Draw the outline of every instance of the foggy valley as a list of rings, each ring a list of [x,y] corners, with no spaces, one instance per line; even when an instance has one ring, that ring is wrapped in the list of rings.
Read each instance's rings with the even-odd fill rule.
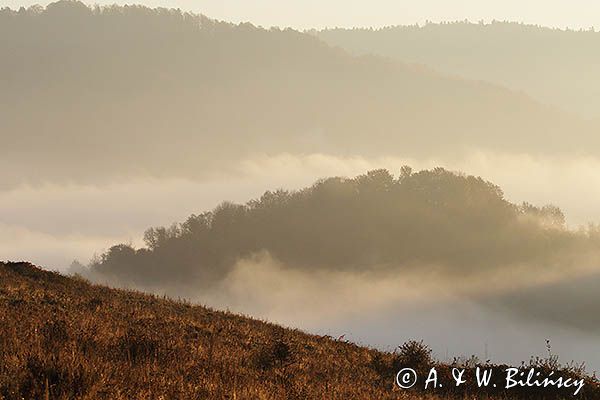
[[[509,22],[451,22],[369,28],[295,29],[232,23],[181,10],[133,5],[90,6],[76,1],[63,0],[44,6],[0,10],[0,260],[24,261],[101,284],[167,296],[391,352],[409,339],[425,340],[438,360],[449,363],[456,358],[515,364],[548,355],[547,341],[561,362],[585,363],[588,372],[600,371],[599,337],[600,227],[600,34],[593,29],[567,30]]]

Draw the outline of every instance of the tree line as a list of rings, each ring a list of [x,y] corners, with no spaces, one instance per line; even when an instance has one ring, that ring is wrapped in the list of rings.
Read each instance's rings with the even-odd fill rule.
[[[182,281],[208,285],[225,277],[237,261],[261,251],[266,251],[290,268],[343,270],[350,271],[372,268],[391,268],[399,271],[426,266],[435,266],[449,272],[469,273],[522,263],[544,266],[555,261],[559,255],[587,251],[600,245],[600,236],[595,228],[574,231],[567,229],[563,213],[555,206],[538,207],[527,203],[517,205],[507,201],[499,187],[478,177],[451,172],[442,168],[415,172],[404,166],[397,177],[386,170],[374,170],[351,179],[335,177],[320,180],[310,187],[295,191],[279,190],[265,192],[261,197],[242,204],[224,202],[213,210],[190,216],[186,221],[167,227],[154,227],[147,230],[144,236],[146,247],[138,249],[126,244],[115,245],[91,263],[92,270],[100,275],[142,285]]]

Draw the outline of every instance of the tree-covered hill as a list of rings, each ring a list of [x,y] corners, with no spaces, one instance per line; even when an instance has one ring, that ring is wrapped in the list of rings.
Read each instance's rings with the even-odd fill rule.
[[[393,58],[404,62],[424,64],[440,72],[465,78],[487,81],[529,94],[537,100],[589,118],[600,118],[600,84],[598,78],[600,63],[600,33],[593,29],[584,30],[554,29],[517,23],[495,21],[491,24],[463,22],[429,23],[422,26],[394,26],[378,29],[334,29],[311,32],[331,45],[341,47],[355,54],[374,54]]]
[[[587,257],[587,264],[597,261],[596,250],[600,244],[600,236],[596,229],[573,231],[566,228],[564,216],[558,208],[551,206],[537,207],[529,204],[515,205],[505,199],[500,188],[480,178],[450,172],[441,168],[416,172],[405,166],[399,176],[394,176],[386,170],[375,170],[352,179],[338,178],[324,179],[302,190],[266,192],[263,196],[244,204],[224,203],[214,210],[193,215],[181,224],[148,229],[145,236],[147,247],[137,249],[125,244],[112,247],[91,265],[94,272],[122,283],[167,287],[172,283],[191,283],[199,287],[211,285],[224,278],[238,260],[265,251],[288,267],[305,270],[359,271],[380,268],[399,271],[416,270],[422,267],[435,267],[448,274],[475,274],[520,265],[528,265],[531,270],[549,271],[554,267],[568,269]]]
[[[175,10],[151,9],[140,6],[87,7],[82,3],[64,0],[45,7],[0,11],[0,75],[2,79],[0,100],[0,187],[6,188],[21,183],[58,182],[95,183],[141,176],[195,178],[227,169],[240,160],[258,155],[320,153],[338,155],[425,157],[455,156],[474,148],[500,152],[559,153],[593,153],[597,136],[587,122],[540,104],[525,95],[486,83],[450,78],[425,69],[374,56],[355,57],[342,50],[333,48],[311,35],[287,29],[265,29],[246,24],[235,25]]]

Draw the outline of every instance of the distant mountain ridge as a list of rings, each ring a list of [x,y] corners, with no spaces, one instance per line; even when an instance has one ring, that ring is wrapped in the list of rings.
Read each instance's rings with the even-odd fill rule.
[[[257,155],[321,153],[339,155],[426,157],[458,154],[473,148],[503,152],[562,153],[593,153],[598,139],[589,122],[540,104],[526,96],[487,83],[449,78],[425,69],[374,56],[355,57],[340,49],[332,48],[315,37],[292,30],[263,29],[247,24],[234,25],[179,11],[135,6],[90,8],[78,2],[64,0],[41,8],[0,11],[0,75],[4,77],[0,94],[0,171],[19,170],[19,176],[0,172],[0,186],[6,188],[22,183],[59,182],[94,183],[138,176],[197,178],[215,171],[222,171],[241,159]]]
[[[600,33],[591,28],[587,30],[561,30],[517,23],[495,21],[491,24],[462,22],[430,23],[420,26],[394,26],[378,29],[333,29],[310,32],[329,44],[342,47],[354,54],[374,54],[393,58],[403,62],[424,64],[440,72],[465,78],[488,81],[516,90],[523,91],[541,102],[555,105],[570,112],[590,118],[600,118],[600,85],[598,77],[600,66]]]

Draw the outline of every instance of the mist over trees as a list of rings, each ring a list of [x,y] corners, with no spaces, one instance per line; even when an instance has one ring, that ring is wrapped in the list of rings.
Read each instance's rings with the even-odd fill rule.
[[[515,90],[523,91],[544,103],[551,104],[580,115],[600,121],[600,82],[597,77],[600,66],[600,33],[593,29],[584,30],[554,29],[511,22],[495,21],[489,24],[458,21],[446,23],[430,23],[420,26],[394,26],[378,29],[334,29],[310,32],[329,44],[341,47],[355,54],[373,54],[390,57],[404,62],[424,64],[440,72],[471,79],[483,80],[499,84]]]
[[[494,310],[508,310],[513,314],[529,320],[533,319],[542,320],[555,325],[561,325],[587,333],[598,334],[600,327],[600,316],[597,312],[597,305],[600,300],[598,293],[598,288],[600,284],[600,274],[596,272],[582,277],[567,278],[549,284],[513,290],[506,293],[491,295],[483,300],[483,304]]]
[[[224,203],[212,211],[190,216],[185,222],[167,227],[150,228],[145,235],[146,248],[137,249],[125,244],[113,246],[90,265],[93,273],[129,284],[150,285],[194,284],[199,288],[206,287],[224,278],[238,260],[265,251],[288,267],[303,270],[361,271],[376,268],[401,272],[419,269],[437,268],[441,274],[478,274],[516,265],[527,265],[533,270],[547,271],[554,266],[567,268],[599,247],[600,235],[596,229],[573,231],[566,229],[564,214],[554,206],[537,207],[529,204],[516,205],[506,201],[500,188],[478,177],[453,173],[441,168],[415,172],[406,166],[396,178],[386,170],[375,170],[354,178],[327,178],[299,191],[269,191],[259,198],[243,204]]]
[[[579,213],[577,221],[594,218],[600,162],[600,85],[596,78],[599,65],[598,33],[553,30],[508,23],[480,24],[461,23],[366,30],[307,32],[224,22],[178,10],[137,6],[88,6],[77,1],[63,0],[47,6],[0,10],[0,243],[3,256],[30,258],[49,268],[62,267],[66,259],[86,259],[95,249],[106,248],[87,265],[74,262],[71,269],[94,281],[188,299],[307,329],[357,331],[371,345],[395,343],[393,335],[431,333],[438,344],[486,340],[481,333],[501,344],[503,353],[517,354],[529,344],[521,340],[576,327],[586,334],[565,337],[591,339],[580,345],[585,355],[600,330],[597,314],[600,252],[600,227],[571,228],[559,207],[512,203],[509,199],[557,200],[563,209]],[[508,191],[481,178],[438,168],[416,172],[402,163],[424,166],[443,165],[493,178]],[[299,190],[262,190],[275,187],[300,188],[316,176],[352,175],[374,167],[387,166],[353,178],[331,177]],[[140,238],[144,227],[176,220],[184,222],[147,229],[142,248],[125,241]],[[243,204],[225,202],[212,210],[217,200],[255,198]],[[512,329],[523,332],[503,340]]]
[[[426,69],[375,56],[355,57],[342,50],[333,48],[311,35],[287,29],[265,29],[247,24],[235,25],[175,10],[151,9],[140,6],[87,7],[81,3],[63,0],[45,7],[0,11],[0,74],[3,78],[0,93],[0,188],[8,188],[21,183],[59,182],[95,183],[140,176],[196,178],[231,167],[234,162],[257,155],[322,153],[337,155],[432,157],[458,154],[469,149],[554,154],[594,152],[597,136],[589,123],[535,102],[530,97],[489,84],[445,77]]]

